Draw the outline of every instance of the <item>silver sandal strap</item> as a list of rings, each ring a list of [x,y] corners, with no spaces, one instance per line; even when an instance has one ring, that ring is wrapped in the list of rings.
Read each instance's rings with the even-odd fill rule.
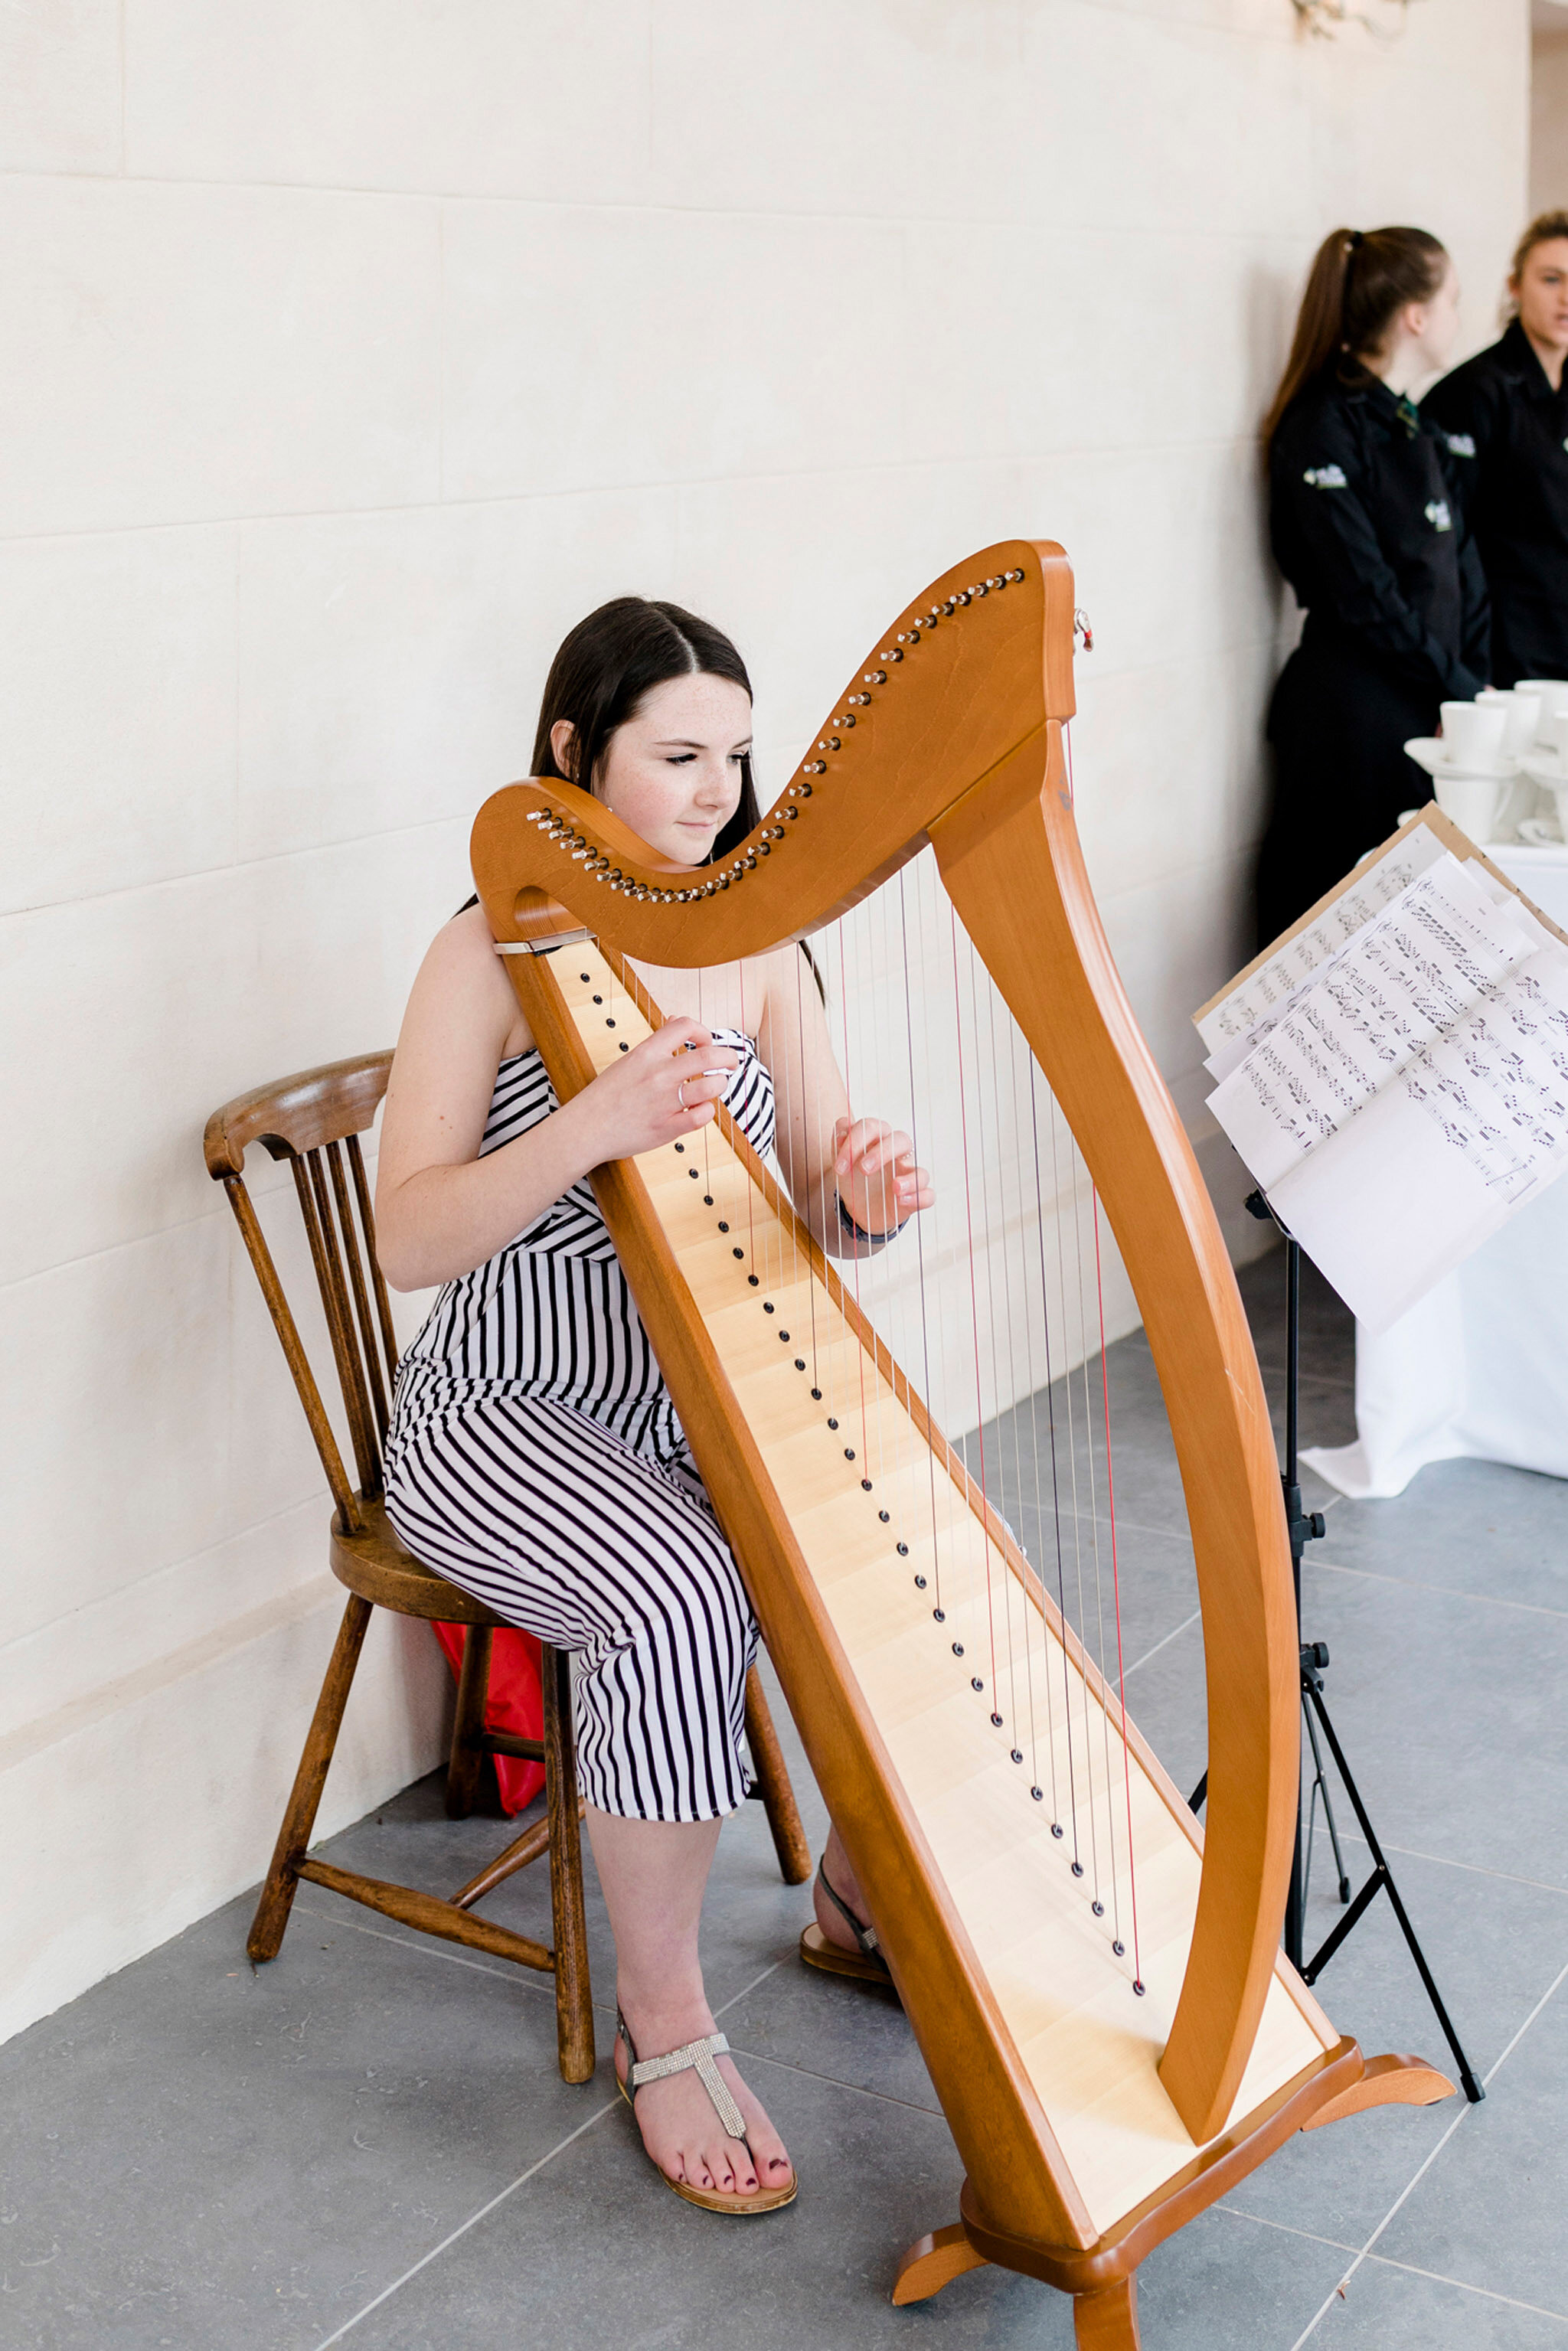
[[[716,2055],[729,2052],[727,2035],[717,2032],[681,2046],[659,2057],[632,2064],[628,2068],[628,2086],[632,2093],[650,2083],[688,2070],[695,2070],[715,2107],[727,2134],[740,2143],[746,2143],[746,2125],[741,2111],[714,2062]]]

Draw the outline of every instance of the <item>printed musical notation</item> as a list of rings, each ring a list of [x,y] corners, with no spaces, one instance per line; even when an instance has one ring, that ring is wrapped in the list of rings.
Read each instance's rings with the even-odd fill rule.
[[[1218,1081],[1228,1074],[1265,1030],[1286,1011],[1322,967],[1337,955],[1351,937],[1448,852],[1435,833],[1421,826],[1381,858],[1355,871],[1343,892],[1196,1022],[1210,1055],[1206,1066]]]
[[[1249,1033],[1223,1040],[1226,1069],[1207,1104],[1284,1223],[1366,1324],[1385,1328],[1568,1165],[1568,950],[1515,894],[1437,843],[1392,895],[1371,873],[1358,894],[1365,910],[1347,929],[1326,914],[1314,927],[1333,942],[1308,980],[1262,1009]]]

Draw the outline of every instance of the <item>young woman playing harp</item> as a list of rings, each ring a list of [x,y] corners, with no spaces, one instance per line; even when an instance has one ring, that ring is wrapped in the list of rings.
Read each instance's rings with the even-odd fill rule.
[[[429,1319],[402,1360],[388,1453],[388,1514],[409,1549],[497,1612],[574,1655],[580,1766],[591,1843],[617,1944],[617,2075],[632,2092],[646,2149],[675,2192],[711,2210],[756,2213],[790,2200],[796,2180],[783,2145],[716,2036],[697,1957],[698,1914],[721,1821],[744,1798],[743,1691],[758,1637],[743,1585],[708,1501],[587,1179],[591,1169],[701,1131],[721,1099],[758,1152],[776,1151],[795,1205],[824,1249],[839,1257],[871,1254],[932,1198],[906,1134],[852,1115],[816,990],[800,987],[796,948],[716,969],[642,971],[667,1021],[564,1106],[559,1104],[476,904],[450,922],[432,945],[413,987],[387,1094],[376,1203],[380,1261],[394,1288],[442,1287]],[[564,641],[547,681],[531,772],[580,781],[663,858],[695,869],[724,854],[758,821],[750,779],[751,687],[738,653],[716,630],[672,605],[622,598],[590,616]],[[816,1896],[821,1939],[858,1958],[864,1916],[857,1884],[834,1834]]]

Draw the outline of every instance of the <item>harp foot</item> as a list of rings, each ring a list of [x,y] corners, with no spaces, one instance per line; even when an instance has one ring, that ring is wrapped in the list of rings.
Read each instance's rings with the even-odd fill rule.
[[[901,2258],[891,2297],[894,2305],[903,2306],[933,2297],[956,2278],[975,2268],[987,2265],[986,2258],[972,2246],[961,2220],[924,2236],[913,2243]]]
[[[1077,2351],[1139,2351],[1140,2338],[1136,2314],[1135,2273],[1101,2289],[1073,2296],[1073,2314]]]
[[[1302,2127],[1310,2131],[1371,2107],[1389,2104],[1428,2105],[1454,2095],[1454,2085],[1423,2060],[1408,2055],[1386,2054],[1369,2060],[1359,2081],[1316,2110]]]

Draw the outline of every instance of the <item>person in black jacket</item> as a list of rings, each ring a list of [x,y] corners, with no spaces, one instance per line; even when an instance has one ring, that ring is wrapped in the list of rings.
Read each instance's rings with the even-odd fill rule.
[[[1474,533],[1489,587],[1492,610],[1491,669],[1495,684],[1507,687],[1523,677],[1568,678],[1568,390],[1563,380],[1568,353],[1568,212],[1538,216],[1519,243],[1507,285],[1515,312],[1500,340],[1455,370],[1427,394],[1422,408],[1445,432],[1469,527]]]
[[[1274,801],[1257,870],[1259,942],[1267,945],[1393,830],[1401,811],[1431,797],[1429,779],[1402,750],[1406,738],[1436,735],[1443,699],[1469,699],[1487,682],[1489,617],[1484,576],[1460,512],[1446,439],[1410,401],[1409,387],[1444,364],[1457,328],[1458,282],[1446,249],[1423,230],[1394,226],[1366,233],[1336,229],[1314,258],[1290,359],[1267,423],[1270,534],[1275,558],[1306,614],[1301,638],[1275,686],[1267,725],[1274,762]]]

